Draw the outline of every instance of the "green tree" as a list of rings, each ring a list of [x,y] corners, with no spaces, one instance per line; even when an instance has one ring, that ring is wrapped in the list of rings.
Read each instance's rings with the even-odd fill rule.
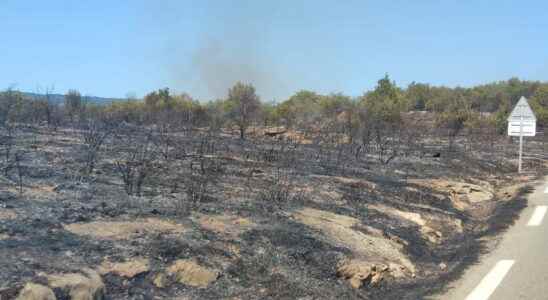
[[[498,134],[503,134],[506,132],[507,128],[507,119],[511,111],[510,101],[509,100],[504,102],[499,106],[498,110],[494,113],[493,118],[494,125]]]
[[[170,93],[169,87],[168,88],[160,89],[158,91],[154,91],[146,95],[144,99],[145,105],[150,111],[157,111],[168,108],[173,108],[174,104],[174,100]]]
[[[410,106],[410,109],[415,110],[425,110],[427,101],[432,98],[431,88],[428,84],[424,84],[420,83],[412,82],[408,87],[405,94]]]
[[[171,113],[174,109],[176,104],[174,97],[170,93],[169,88],[165,88],[154,91],[148,94],[144,98],[144,105],[146,113],[146,117],[145,118],[147,123],[159,122],[164,123],[172,121],[172,117],[173,117]]]
[[[352,101],[351,98],[341,93],[333,93],[326,96],[321,97],[319,103],[320,107],[320,111],[323,117],[330,118],[335,118],[339,114],[345,111],[349,110],[352,105]]]
[[[369,143],[374,142],[379,161],[386,165],[398,156],[400,148],[400,141],[402,130],[402,125],[401,112],[405,110],[408,106],[407,102],[403,96],[402,92],[390,78],[387,74],[385,77],[379,80],[375,89],[362,97],[361,104],[363,109],[360,115],[360,128],[358,131],[361,136],[362,144],[367,147]]]
[[[375,90],[365,95],[362,100],[366,109],[368,117],[373,120],[379,122],[395,123],[400,122],[401,112],[405,110],[407,106],[407,102],[403,96],[401,90],[397,87],[395,83],[391,81],[388,75],[385,75],[385,77],[379,80]]]
[[[432,87],[431,91],[432,93],[431,98],[427,100],[425,104],[428,111],[435,112],[443,112],[447,106],[452,100],[455,96],[461,90],[455,89],[451,89],[443,86],[441,87]]]
[[[144,102],[128,96],[126,100],[113,102],[103,107],[104,112],[108,117],[116,122],[124,122],[128,123],[141,124],[143,123],[144,107]]]
[[[16,91],[11,88],[1,93],[0,94],[0,125],[4,125],[6,123],[22,122],[25,112],[25,108],[29,101],[23,95],[20,91]]]
[[[227,113],[225,108],[226,104],[226,100],[218,99],[216,100],[210,101],[204,105],[205,114],[207,117],[207,123],[210,131],[217,132],[225,125],[226,121],[225,114]]]
[[[278,123],[280,119],[278,112],[276,103],[273,101],[271,102],[267,102],[262,104],[261,113],[262,111],[262,118],[264,122],[264,126],[271,126]]]
[[[465,126],[466,123],[471,120],[474,115],[471,109],[471,104],[464,96],[460,95],[453,98],[451,100],[448,104],[443,112],[438,115],[437,124],[441,127],[447,129],[448,136],[449,140],[449,149],[451,152],[455,140],[458,135]]]
[[[533,95],[530,102],[533,110],[537,118],[538,126],[545,128],[548,124],[548,84],[542,84],[536,91]]]
[[[238,126],[240,133],[240,138],[245,140],[245,132],[252,122],[257,116],[260,110],[261,104],[254,87],[250,84],[246,84],[239,82],[229,89],[228,98],[226,104],[226,108],[230,119]]]
[[[296,125],[314,123],[316,119],[320,117],[321,113],[321,108],[320,103],[323,97],[312,91],[302,90],[294,94],[290,98],[279,105],[277,109],[278,110],[278,114],[285,122],[287,127],[292,127]]]

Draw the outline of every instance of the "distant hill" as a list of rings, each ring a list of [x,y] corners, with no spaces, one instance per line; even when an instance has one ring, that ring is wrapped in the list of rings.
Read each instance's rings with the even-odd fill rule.
[[[82,96],[82,99],[90,103],[102,105],[109,104],[113,102],[120,101],[124,100],[123,99],[115,98],[109,98],[90,96]],[[49,98],[52,103],[64,104],[64,95],[60,94],[50,94]],[[42,98],[46,96],[44,94],[32,93],[27,92],[23,92],[23,95],[32,99],[44,99]]]

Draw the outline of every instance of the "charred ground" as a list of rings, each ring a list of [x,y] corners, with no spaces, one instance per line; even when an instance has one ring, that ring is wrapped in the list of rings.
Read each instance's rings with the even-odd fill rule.
[[[492,237],[511,223],[525,204],[526,183],[544,171],[543,142],[529,142],[528,176],[516,176],[514,159],[516,146],[503,138],[492,144],[468,142],[465,135],[455,138],[458,144],[472,146],[447,150],[447,140],[416,139],[413,144],[400,143],[396,156],[388,162],[381,156],[379,147],[367,149],[336,136],[320,138],[318,134],[256,127],[244,141],[232,130],[174,130],[169,128],[89,122],[85,127],[52,129],[48,127],[18,125],[11,128],[10,149],[0,181],[0,299],[13,299],[30,282],[50,287],[58,299],[73,297],[73,284],[58,284],[60,276],[93,272],[103,284],[95,284],[95,293],[109,299],[189,298],[194,299],[416,299],[441,288],[491,245]]]

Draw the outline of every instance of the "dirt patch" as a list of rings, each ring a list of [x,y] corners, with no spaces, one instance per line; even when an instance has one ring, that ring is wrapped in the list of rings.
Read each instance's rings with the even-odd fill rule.
[[[22,191],[22,195],[28,199],[33,201],[42,202],[46,202],[57,194],[55,190],[56,186],[44,185],[36,185],[32,186],[24,186]],[[16,187],[8,187],[7,190],[14,194],[19,194],[20,190]]]
[[[357,227],[365,227],[358,219],[325,211],[309,208],[304,208],[293,213],[293,218],[298,221],[319,231],[326,237],[328,241],[339,246],[345,247],[354,252],[357,256],[366,258],[369,260],[389,262],[397,262],[404,266],[413,273],[415,272],[415,266],[403,252],[403,246],[396,242],[383,236],[382,234],[367,234],[361,231],[356,230]],[[376,231],[369,231],[373,233]]]
[[[328,185],[321,184],[317,184],[312,186],[301,186],[295,187],[295,192],[300,194],[305,195],[313,201],[317,203],[323,204],[328,203],[340,205],[344,205],[346,203],[343,199],[343,194],[335,189],[327,189],[326,186]]]
[[[348,177],[336,176],[335,176],[314,175],[310,177],[313,177],[331,179],[335,180],[336,182],[344,184],[349,185],[352,187],[360,188],[364,188],[368,190],[374,190],[377,188],[377,184],[367,180]]]
[[[136,277],[134,276],[150,271],[150,263],[148,259],[144,258],[136,258],[123,262],[114,263],[107,260],[102,263],[98,268],[98,272],[102,275],[109,273],[112,273],[122,277],[131,278]]]
[[[30,190],[39,193],[56,193],[56,186],[48,185],[42,185],[38,186],[35,186],[28,188]]]
[[[170,266],[166,270],[166,274],[168,277],[172,277],[175,281],[191,286],[202,288],[206,287],[217,279],[219,275],[218,271],[206,268],[200,265],[196,262],[192,260],[177,260]],[[161,278],[165,278],[160,275],[154,279],[156,283],[163,283]]]
[[[17,218],[17,214],[14,210],[10,209],[4,209],[0,210],[0,220],[12,220]]]
[[[300,181],[295,188],[295,191],[302,194],[312,201],[321,205],[325,204],[343,206],[348,205],[348,189],[357,189],[363,193],[376,193],[379,187],[377,184],[369,180],[357,178],[331,175],[326,175],[312,174],[307,176],[306,181]]]
[[[254,223],[250,220],[246,218],[230,215],[200,215],[197,221],[201,228],[223,235],[234,237],[238,236],[242,233],[254,227]]]
[[[129,239],[142,234],[163,233],[177,234],[185,232],[185,227],[179,224],[169,221],[153,218],[131,221],[98,221],[86,223],[76,223],[65,225],[64,229],[78,235],[94,237],[100,239],[114,240]]]

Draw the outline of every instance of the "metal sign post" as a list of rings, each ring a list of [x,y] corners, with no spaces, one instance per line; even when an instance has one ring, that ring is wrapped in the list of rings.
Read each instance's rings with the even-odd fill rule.
[[[523,118],[521,115],[520,120],[520,126],[519,145],[519,154],[518,169],[518,173],[522,173],[522,162],[523,144]]]
[[[534,114],[525,97],[521,97],[520,99],[512,111],[508,119],[508,136],[519,136],[519,151],[518,172],[522,173],[523,140],[524,136],[536,136],[536,118]]]

